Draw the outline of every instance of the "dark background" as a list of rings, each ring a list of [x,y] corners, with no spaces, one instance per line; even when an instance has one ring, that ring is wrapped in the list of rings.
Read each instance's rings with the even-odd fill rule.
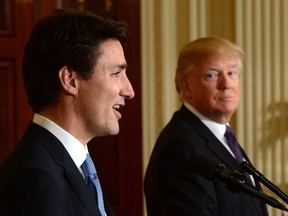
[[[119,20],[127,22],[129,26],[131,34],[131,40],[127,47],[126,54],[126,58],[129,66],[127,74],[133,86],[135,92],[135,96],[133,100],[127,102],[125,108],[122,109],[123,117],[120,121],[120,132],[117,136],[100,138],[96,138],[89,143],[89,150],[93,158],[98,171],[101,183],[113,209],[116,216],[143,216],[142,167],[141,100],[140,41],[140,0],[36,0],[0,0],[0,121],[0,165],[14,148],[18,141],[22,136],[28,124],[33,117],[33,113],[28,105],[22,81],[22,76],[21,67],[23,48],[37,19],[50,14],[55,8],[70,8],[95,12],[105,17],[109,17]]]

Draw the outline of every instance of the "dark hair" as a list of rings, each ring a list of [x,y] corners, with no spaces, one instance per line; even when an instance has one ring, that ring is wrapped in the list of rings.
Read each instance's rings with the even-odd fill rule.
[[[123,48],[128,40],[128,27],[126,23],[105,19],[95,14],[87,12],[83,12],[56,10],[52,15],[39,20],[33,30],[25,47],[22,67],[24,84],[28,98],[28,102],[34,112],[39,112],[48,106],[56,104],[58,101],[60,90],[60,82],[58,76],[59,70],[64,66],[71,68],[86,79],[89,79],[100,55],[100,44],[109,39],[114,39],[119,41]]]

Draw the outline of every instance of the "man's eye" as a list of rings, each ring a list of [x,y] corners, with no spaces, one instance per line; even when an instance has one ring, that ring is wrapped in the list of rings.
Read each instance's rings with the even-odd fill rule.
[[[206,79],[211,80],[217,79],[219,75],[219,73],[215,72],[208,72],[210,73],[206,73],[205,76]]]
[[[230,77],[234,77],[238,75],[238,72],[234,70],[232,70],[228,72],[228,74]]]
[[[120,75],[120,71],[117,72],[112,74],[112,76],[117,77]]]
[[[236,74],[236,71],[232,70],[228,72],[229,75],[233,75]]]

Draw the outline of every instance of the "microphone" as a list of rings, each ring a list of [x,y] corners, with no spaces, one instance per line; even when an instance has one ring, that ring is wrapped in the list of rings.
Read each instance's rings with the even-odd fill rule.
[[[225,184],[227,189],[232,192],[243,192],[249,195],[259,199],[263,201],[269,205],[279,209],[287,211],[288,209],[278,201],[274,198],[266,194],[262,191],[248,182],[247,181],[247,177],[241,172],[237,170],[231,170],[225,167],[225,165],[215,158],[204,155],[196,151],[192,151],[191,158],[189,164],[194,172],[198,174],[208,180],[212,180],[217,179]]]
[[[268,188],[281,198],[284,202],[285,201],[287,205],[288,203],[288,196],[279,188],[270,181],[262,174],[252,165],[248,162],[247,161],[243,161],[240,165],[240,169],[242,169],[247,172],[247,173],[251,175],[257,180],[262,183]]]

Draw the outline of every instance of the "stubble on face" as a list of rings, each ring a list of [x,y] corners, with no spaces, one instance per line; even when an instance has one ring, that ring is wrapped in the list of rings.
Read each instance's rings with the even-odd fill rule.
[[[119,101],[121,88],[119,84],[119,79],[113,74],[119,72],[115,69],[115,65],[126,64],[124,53],[121,44],[116,40],[108,40],[101,45],[102,53],[98,60],[91,77],[89,80],[80,80],[79,90],[79,94],[75,103],[77,109],[79,120],[79,127],[83,128],[83,131],[89,139],[100,136],[115,135],[119,133],[119,113],[114,108],[115,104]]]

